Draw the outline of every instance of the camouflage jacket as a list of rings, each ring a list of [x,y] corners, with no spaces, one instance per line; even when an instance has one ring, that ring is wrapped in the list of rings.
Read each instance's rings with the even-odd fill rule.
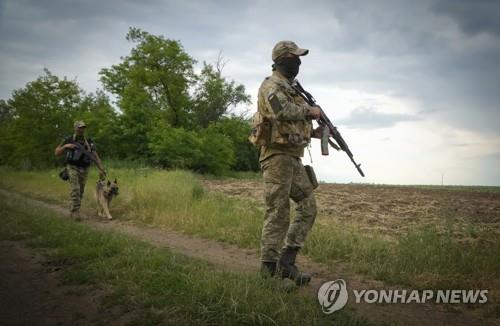
[[[262,161],[274,154],[285,154],[297,157],[302,157],[304,153],[304,148],[310,142],[312,129],[312,121],[307,116],[309,110],[309,106],[304,100],[291,86],[289,80],[277,71],[274,71],[272,75],[266,78],[261,85],[258,94],[258,109],[263,118],[271,122],[271,130],[268,144],[262,147],[259,160]]]

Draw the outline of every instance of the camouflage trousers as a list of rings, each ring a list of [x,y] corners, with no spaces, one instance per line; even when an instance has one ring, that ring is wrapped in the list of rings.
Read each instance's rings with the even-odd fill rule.
[[[67,166],[69,177],[69,181],[71,189],[70,192],[70,196],[71,200],[70,205],[70,212],[78,212],[80,208],[88,175],[89,167],[79,167],[72,165],[68,164]]]
[[[316,203],[313,191],[313,187],[299,158],[281,154],[276,154],[261,162],[264,183],[265,213],[261,241],[261,260],[271,262],[279,259],[283,245],[300,249],[304,244],[306,238],[313,225],[316,215]],[[295,217],[290,224],[290,197],[297,205]]]

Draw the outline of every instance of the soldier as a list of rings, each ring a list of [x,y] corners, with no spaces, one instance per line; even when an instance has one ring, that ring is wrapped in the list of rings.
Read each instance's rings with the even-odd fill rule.
[[[313,224],[316,216],[316,205],[312,184],[301,162],[305,148],[313,137],[317,138],[321,130],[313,130],[312,119],[320,118],[320,108],[308,105],[291,86],[298,73],[301,62],[300,57],[308,54],[309,50],[299,48],[293,41],[280,41],[274,47],[272,53],[273,73],[263,81],[258,93],[258,112],[264,121],[270,122],[268,142],[261,147],[259,159],[263,173],[265,202],[266,206],[261,241],[261,272],[265,275],[278,276],[294,280],[297,285],[309,284],[311,277],[308,273],[300,273],[295,264],[296,256]],[[296,215],[290,224],[290,198],[297,204]]]
[[[89,138],[84,137],[86,125],[83,121],[76,121],[74,124],[74,134],[61,142],[55,149],[55,155],[60,156],[66,151],[66,157],[65,161],[69,176],[69,180],[71,187],[71,191],[70,195],[71,199],[70,209],[71,217],[78,221],[80,220],[80,208],[87,179],[90,164],[94,161],[97,165],[100,171],[100,179],[104,179],[105,175],[102,163],[96,151],[94,142]],[[93,158],[84,152],[82,148],[93,156]]]

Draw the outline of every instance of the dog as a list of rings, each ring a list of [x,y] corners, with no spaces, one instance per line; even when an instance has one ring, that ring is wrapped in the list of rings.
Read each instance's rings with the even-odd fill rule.
[[[100,217],[105,217],[109,220],[113,219],[109,211],[109,205],[112,199],[118,195],[119,186],[118,188],[117,178],[113,182],[102,180],[97,181],[95,195],[97,203],[98,215]]]

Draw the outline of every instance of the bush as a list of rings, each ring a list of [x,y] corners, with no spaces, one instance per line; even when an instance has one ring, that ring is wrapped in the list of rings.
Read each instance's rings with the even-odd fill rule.
[[[153,163],[165,168],[191,168],[197,164],[201,159],[203,155],[201,149],[202,145],[202,141],[197,133],[193,131],[189,131],[182,128],[155,128],[150,134],[150,142],[149,146],[153,154]]]
[[[228,138],[212,129],[205,129],[198,132],[186,130],[182,128],[169,128],[156,128],[150,135],[150,142],[149,146],[153,154],[152,163],[165,168],[191,169],[203,173],[210,173],[218,175],[228,171],[234,162],[234,153],[231,142]]]

